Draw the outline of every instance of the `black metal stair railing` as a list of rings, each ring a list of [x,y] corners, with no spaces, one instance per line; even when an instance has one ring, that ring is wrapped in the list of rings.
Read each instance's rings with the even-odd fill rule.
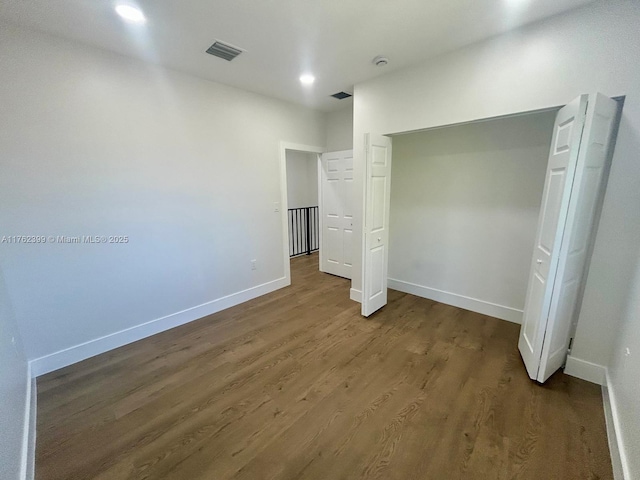
[[[307,207],[288,209],[289,247],[290,257],[306,254],[309,255],[313,252],[319,250],[319,213],[318,206]]]

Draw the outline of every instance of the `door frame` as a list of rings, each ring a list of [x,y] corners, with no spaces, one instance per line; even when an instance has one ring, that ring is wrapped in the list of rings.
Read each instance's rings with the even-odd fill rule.
[[[317,146],[307,145],[281,141],[279,145],[280,159],[280,204],[279,208],[280,210],[282,237],[282,244],[284,275],[286,286],[291,285],[291,276],[289,252],[288,211],[287,176],[286,159],[286,151],[290,150],[316,154],[318,157],[318,169],[320,169],[320,155],[325,152],[325,148]],[[321,194],[320,187],[320,178],[318,178],[318,191],[319,199]],[[322,255],[322,243],[320,239],[319,247],[320,251],[320,255]],[[278,207],[275,207],[276,213]],[[319,213],[321,218],[321,211]]]

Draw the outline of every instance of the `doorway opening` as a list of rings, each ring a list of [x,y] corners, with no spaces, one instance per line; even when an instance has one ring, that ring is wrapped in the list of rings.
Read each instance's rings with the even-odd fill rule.
[[[320,156],[324,149],[320,147],[287,143],[282,142],[280,147],[281,171],[281,212],[284,267],[287,283],[291,285],[291,262],[304,260],[306,264],[312,262],[319,269],[319,251],[321,247],[320,232],[319,178]]]
[[[501,319],[521,323],[530,264],[544,184],[547,161],[556,111],[550,110],[393,136],[392,182],[390,200],[389,287]]]
[[[304,255],[310,256],[320,250],[319,233],[319,207],[318,184],[318,154],[310,152],[291,150],[286,150],[287,192],[287,218],[289,254],[289,259]]]
[[[353,236],[353,206],[354,202],[353,169],[353,150],[324,153],[322,148],[295,144],[281,143],[281,180],[282,230],[285,277],[291,284],[291,262],[304,260],[307,265],[312,262],[320,271],[348,279],[352,278]]]
[[[366,195],[363,264],[363,315],[371,314],[386,303],[386,287],[517,323],[521,320],[528,269],[544,182],[544,175],[554,119],[558,106],[545,109],[419,130],[368,136],[365,189]]]

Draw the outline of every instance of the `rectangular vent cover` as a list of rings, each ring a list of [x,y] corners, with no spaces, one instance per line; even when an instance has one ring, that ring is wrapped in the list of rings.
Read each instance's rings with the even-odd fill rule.
[[[228,44],[223,43],[219,41],[217,41],[206,50],[206,53],[222,58],[228,61],[232,60],[244,51]]]
[[[341,91],[330,96],[332,97],[340,100],[351,97],[353,95],[347,92]]]

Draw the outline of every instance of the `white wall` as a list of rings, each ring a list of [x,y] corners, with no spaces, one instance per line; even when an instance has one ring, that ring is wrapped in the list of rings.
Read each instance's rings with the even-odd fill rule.
[[[23,478],[24,473],[25,437],[28,431],[24,425],[28,422],[30,381],[27,362],[11,304],[6,288],[2,269],[0,269],[0,413],[0,479],[9,480]]]
[[[0,30],[0,106],[0,222],[6,235],[128,235],[128,244],[89,244],[1,245],[0,260],[29,359],[38,359],[36,373],[185,321],[283,285],[284,267],[281,214],[274,212],[274,202],[280,201],[279,150],[281,141],[323,146],[326,136],[324,114],[287,103],[196,78],[39,33],[3,24]],[[257,270],[251,271],[249,259],[257,259]]]
[[[351,100],[348,106],[339,110],[327,113],[326,118],[326,148],[328,152],[347,150],[353,149],[353,104]]]
[[[521,321],[554,120],[555,111],[432,130],[393,137],[389,263],[390,286],[516,322]]]
[[[640,57],[640,2],[627,0],[613,0],[598,2],[509,34],[439,57],[414,68],[387,75],[355,86],[354,115],[354,167],[358,198],[362,198],[364,150],[363,139],[366,132],[391,133],[455,123],[566,104],[581,93],[599,91],[611,96],[627,95],[607,190],[572,354],[580,360],[598,365],[607,365],[612,354],[617,358],[621,353],[612,346],[623,333],[620,321],[633,306],[630,286],[639,267],[637,251],[640,240],[640,198],[637,186],[640,175],[640,63],[634,60]],[[618,411],[635,412],[634,387],[627,382],[616,383],[613,391]],[[640,433],[640,418],[631,412],[622,428],[626,438],[637,438]],[[626,378],[640,378],[640,354],[633,351],[626,359]],[[361,289],[361,239],[357,240],[354,267],[353,289]],[[635,339],[640,329],[640,323],[625,320],[625,335]],[[628,457],[640,458],[635,442],[623,445]],[[355,216],[354,232],[362,232],[361,210]],[[640,468],[634,463],[631,478],[640,478]]]
[[[623,464],[626,468],[626,480],[640,478],[640,371],[638,359],[640,354],[640,239],[638,244],[638,251],[634,257],[636,268],[635,277],[631,285],[629,300],[623,309],[622,320],[618,328],[612,356],[609,366],[609,392],[616,410],[618,426],[621,443],[625,446]],[[628,348],[630,355],[626,354]],[[640,236],[640,231],[636,233]]]
[[[286,155],[287,183],[287,192],[288,208],[296,208],[314,206],[318,206],[318,156],[314,153],[303,152],[287,150]]]

